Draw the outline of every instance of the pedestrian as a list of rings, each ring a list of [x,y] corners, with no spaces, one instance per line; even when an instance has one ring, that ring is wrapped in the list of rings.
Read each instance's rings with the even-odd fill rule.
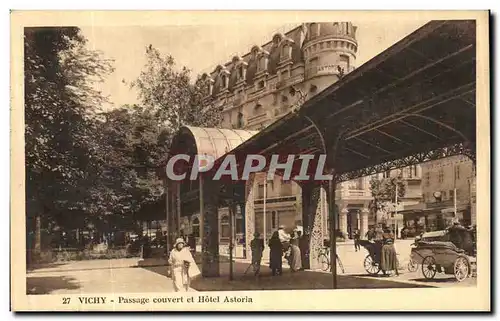
[[[252,264],[254,268],[254,275],[257,276],[260,272],[260,267],[263,253],[265,246],[264,247],[264,242],[261,238],[260,240],[260,235],[259,231],[254,233],[254,238],[250,243],[250,245],[252,253]]]
[[[299,235],[299,246],[301,254],[302,268],[302,270],[311,268],[310,267],[309,262],[309,235],[307,229],[303,235]]]
[[[375,240],[380,241],[384,240],[383,239],[384,230],[383,229],[381,225],[382,224],[378,224],[376,228],[375,229]]]
[[[296,272],[302,269],[301,252],[299,246],[299,239],[297,235],[296,235],[290,240],[291,256],[290,254],[289,265],[292,272]]]
[[[284,257],[287,258],[288,258],[289,254],[289,250],[290,244],[291,235],[285,231],[285,227],[284,225],[280,225],[277,232],[278,232],[278,236],[280,241],[282,245],[282,255],[286,256]]]
[[[174,247],[170,254],[168,262],[170,266],[172,279],[175,292],[187,292],[190,285],[191,279],[201,274],[201,273],[194,260],[188,247],[185,246],[185,242],[183,238],[178,238],[175,242]]]
[[[356,229],[353,235],[355,251],[356,253],[359,249],[360,251],[360,246],[359,242],[360,238],[360,233],[359,229]]]
[[[187,237],[187,244],[192,255],[194,256],[196,252],[196,238],[194,234],[192,233],[188,236]]]
[[[290,234],[285,231],[285,227],[284,225],[280,225],[278,229],[278,234],[279,240],[283,243],[289,242],[291,237]]]
[[[365,235],[365,236],[369,242],[375,238],[375,231],[373,227],[370,227],[370,228]]]
[[[398,268],[398,263],[397,254],[394,245],[394,234],[388,229],[386,229],[383,234],[383,244],[381,252],[381,269],[386,276],[389,271],[395,271],[395,275],[399,275]]]
[[[270,267],[272,271],[273,276],[282,274],[282,254],[283,256],[282,244],[279,238],[279,236],[278,231],[275,231],[270,239],[268,243],[268,245],[270,249]]]

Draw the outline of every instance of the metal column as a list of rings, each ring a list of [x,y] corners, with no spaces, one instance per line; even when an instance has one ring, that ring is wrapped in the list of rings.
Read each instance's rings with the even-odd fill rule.
[[[337,289],[337,260],[336,237],[336,232],[335,197],[335,190],[336,186],[335,181],[335,174],[334,179],[329,181],[328,184],[329,209],[330,225],[330,243],[331,267],[333,283],[332,284],[333,289]]]

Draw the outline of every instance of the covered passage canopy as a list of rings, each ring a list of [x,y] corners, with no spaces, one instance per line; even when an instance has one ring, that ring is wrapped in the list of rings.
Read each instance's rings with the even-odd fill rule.
[[[244,162],[245,155],[254,153],[265,155],[278,154],[282,155],[295,154],[328,153],[330,166],[334,164],[337,182],[460,153],[466,154],[473,159],[475,154],[476,124],[475,96],[476,92],[476,21],[460,20],[456,21],[433,21],[425,25],[303,104],[300,108],[287,114],[229,153],[236,155],[239,163]]]

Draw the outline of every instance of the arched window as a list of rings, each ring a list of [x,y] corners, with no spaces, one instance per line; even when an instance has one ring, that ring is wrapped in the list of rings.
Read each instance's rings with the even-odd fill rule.
[[[230,218],[226,215],[222,217],[220,221],[221,234],[220,234],[222,238],[228,238],[231,236],[230,234],[229,219]]]
[[[197,217],[193,219],[192,224],[192,232],[195,237],[200,237],[200,223],[198,218]]]

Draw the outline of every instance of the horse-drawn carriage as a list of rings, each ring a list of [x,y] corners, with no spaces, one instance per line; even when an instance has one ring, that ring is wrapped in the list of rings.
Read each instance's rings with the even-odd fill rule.
[[[359,244],[365,248],[368,252],[368,254],[363,261],[363,265],[367,273],[371,275],[377,275],[381,270],[381,257],[382,253],[383,241],[379,240],[374,241],[364,240],[359,240]]]
[[[410,261],[408,268],[411,271],[416,271],[421,264],[423,276],[427,279],[433,279],[437,272],[452,275],[460,282],[471,276],[476,261],[475,230],[456,225],[445,230],[425,233],[413,244]]]

